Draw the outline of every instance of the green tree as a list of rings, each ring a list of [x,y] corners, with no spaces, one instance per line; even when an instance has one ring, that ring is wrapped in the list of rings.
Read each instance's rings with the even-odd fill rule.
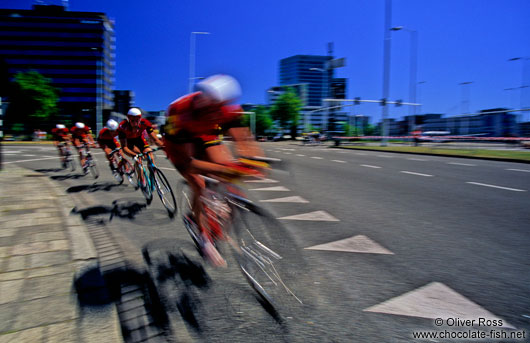
[[[29,133],[38,128],[43,128],[49,125],[52,117],[57,114],[57,103],[59,90],[51,85],[51,80],[45,77],[36,71],[29,71],[27,72],[20,72],[15,75],[14,80],[11,84],[11,89],[9,93],[9,106],[6,113],[6,121],[8,125],[23,124],[25,132]]]
[[[297,128],[300,116],[301,102],[295,93],[291,88],[288,88],[286,92],[280,95],[275,103],[272,107],[270,111],[271,116],[274,120],[278,121],[282,128],[290,128],[290,133],[293,140],[296,136],[297,132]]]
[[[274,124],[267,107],[262,105],[258,105],[253,111],[255,114],[256,120],[255,127],[256,133],[255,131],[256,136],[263,136],[268,134],[273,128]],[[242,125],[250,127],[250,114],[245,114],[242,119]]]

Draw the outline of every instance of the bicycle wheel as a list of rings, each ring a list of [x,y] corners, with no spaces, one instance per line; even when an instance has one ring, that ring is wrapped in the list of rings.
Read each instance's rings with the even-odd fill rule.
[[[175,197],[170,185],[162,171],[155,167],[153,168],[151,177],[158,194],[163,204],[167,210],[169,217],[173,218],[177,211],[177,207]]]
[[[139,174],[138,177],[140,188],[146,199],[147,204],[151,203],[153,198],[151,182],[150,183],[149,176],[144,166],[142,165],[143,166],[139,166],[138,170]]]
[[[196,224],[192,218],[192,204],[193,194],[191,189],[186,180],[182,180],[177,187],[178,209],[179,207],[181,214],[183,220],[184,226],[190,235],[199,252],[201,252],[200,248],[201,244],[200,231]]]
[[[138,187],[138,182],[137,178],[136,173],[133,167],[126,159],[122,159],[119,166],[120,170],[120,171],[125,177],[128,181],[129,183],[135,187]]]
[[[246,206],[242,208],[234,206],[232,236],[236,239],[235,256],[241,270],[247,281],[265,303],[277,311],[302,304],[301,300],[295,293],[292,287],[298,285],[298,281],[302,278],[305,269],[300,261],[300,255],[296,251],[296,245],[283,226],[273,217],[256,206]]]
[[[96,179],[99,177],[99,173],[98,169],[96,165],[96,162],[90,157],[88,160],[88,167],[92,176]]]
[[[112,166],[111,171],[113,176],[119,184],[122,184],[124,180],[123,174],[122,173],[114,158],[112,161]]]

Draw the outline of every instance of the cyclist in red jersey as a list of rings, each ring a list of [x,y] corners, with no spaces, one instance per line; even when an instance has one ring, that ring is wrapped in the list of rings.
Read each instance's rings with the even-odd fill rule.
[[[59,156],[61,160],[63,168],[67,167],[66,166],[66,158],[64,149],[66,145],[70,142],[70,137],[69,130],[62,124],[57,124],[56,127],[51,130],[52,135],[54,143],[58,150]]]
[[[86,126],[83,122],[76,122],[74,126],[70,130],[71,135],[73,144],[76,148],[79,154],[80,163],[83,169],[85,169],[85,162],[86,160],[81,151],[82,144],[84,143],[90,146],[96,147],[92,135],[90,127]]]
[[[146,119],[142,117],[142,111],[138,108],[131,108],[127,114],[127,119],[122,121],[119,125],[118,131],[121,144],[125,153],[130,156],[133,157],[140,153],[147,153],[152,151],[150,148],[148,143],[143,134],[146,132],[154,141],[156,145],[163,147],[163,142],[156,136],[152,124]],[[151,158],[155,158],[151,153]]]
[[[164,146],[168,157],[176,168],[188,182],[193,192],[193,211],[194,219],[201,231],[204,229],[200,195],[205,186],[204,181],[199,174],[231,178],[240,174],[234,166],[234,159],[229,149],[221,143],[220,135],[224,130],[235,140],[237,155],[248,156],[263,156],[262,152],[253,138],[248,128],[241,126],[240,119],[242,112],[240,105],[227,105],[240,96],[241,90],[238,82],[233,78],[227,75],[214,75],[196,84],[196,92],[184,96],[172,102],[167,111],[167,121],[164,127]],[[226,266],[226,263],[212,243],[208,235],[203,231],[202,237],[203,243],[202,249],[204,254],[214,266]]]
[[[119,125],[114,119],[109,119],[107,122],[105,128],[101,129],[98,135],[97,141],[101,149],[104,151],[109,162],[109,166],[114,173],[114,164],[112,163],[113,159],[110,155],[111,151],[120,147],[121,147],[119,142],[117,138],[118,134],[118,129]],[[121,149],[118,153],[124,157]]]

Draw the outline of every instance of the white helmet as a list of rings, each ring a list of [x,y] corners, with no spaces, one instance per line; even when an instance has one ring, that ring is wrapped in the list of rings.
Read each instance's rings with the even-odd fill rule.
[[[230,76],[229,75],[219,74],[207,78],[196,84],[195,89],[211,99],[216,102],[221,103],[225,103],[230,102],[238,98],[241,94],[241,88],[237,80]]]
[[[106,126],[109,130],[114,131],[118,128],[119,124],[114,120],[113,119],[109,119],[106,124]]]
[[[140,109],[138,108],[132,108],[128,111],[127,116],[142,116],[142,113]]]
[[[61,124],[57,124],[56,127],[58,129],[64,129],[65,127],[65,125]]]
[[[81,129],[85,128],[85,124],[81,122],[76,122],[75,125],[77,128]]]

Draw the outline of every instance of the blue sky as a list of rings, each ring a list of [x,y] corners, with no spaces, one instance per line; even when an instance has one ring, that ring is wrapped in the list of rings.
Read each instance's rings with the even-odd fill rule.
[[[132,89],[136,95],[136,105],[148,110],[164,110],[172,100],[186,93],[188,85],[190,31],[209,31],[210,35],[197,37],[196,76],[206,76],[216,73],[229,73],[239,79],[243,88],[242,102],[265,103],[265,89],[278,84],[278,64],[280,59],[298,54],[327,54],[327,42],[334,42],[334,56],[347,58],[347,66],[337,70],[336,76],[349,78],[347,96],[365,99],[381,99],[382,93],[384,18],[384,0],[269,0],[265,1],[243,0],[212,1],[206,0],[127,0],[70,0],[70,10],[103,12],[116,21],[116,89]],[[522,86],[522,60],[507,62],[512,57],[530,56],[530,0],[392,0],[392,26],[406,26],[419,32],[417,81],[426,81],[418,87],[418,101],[423,103],[422,112],[456,115],[460,113],[462,98],[462,82],[474,82],[469,86],[469,110],[474,111],[497,107],[520,107],[520,90],[507,91],[503,89]],[[408,100],[409,82],[410,34],[405,31],[392,32],[390,99]],[[372,116],[374,121],[380,119],[381,107],[376,105],[360,105],[355,112]],[[2,7],[30,9],[32,0],[2,0]],[[390,107],[390,116],[398,118],[408,114],[408,108]],[[525,84],[530,84],[530,61],[527,61]],[[530,92],[527,87],[522,105],[530,105]]]

